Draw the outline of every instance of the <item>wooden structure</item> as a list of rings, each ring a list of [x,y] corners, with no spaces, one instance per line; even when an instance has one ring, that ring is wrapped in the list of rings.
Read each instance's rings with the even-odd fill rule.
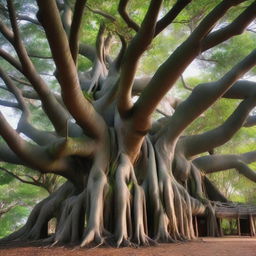
[[[256,205],[243,204],[239,203],[225,202],[227,203],[219,202],[214,202],[213,205],[215,212],[216,219],[218,226],[218,234],[215,236],[223,236],[224,234],[223,229],[221,224],[223,219],[231,220],[235,220],[237,225],[237,230],[236,235],[243,236],[241,235],[252,236],[256,236]],[[195,228],[195,232],[197,236],[208,236],[207,227],[208,226],[207,221],[208,221],[206,216],[194,216],[193,223]]]
[[[256,236],[256,205],[243,204],[239,203],[232,203],[228,202],[230,203],[216,203],[215,207],[216,217],[217,218],[219,223],[220,233],[223,234],[223,233],[221,225],[221,220],[225,218],[226,219],[236,219],[237,223],[237,235],[241,236],[242,235]]]

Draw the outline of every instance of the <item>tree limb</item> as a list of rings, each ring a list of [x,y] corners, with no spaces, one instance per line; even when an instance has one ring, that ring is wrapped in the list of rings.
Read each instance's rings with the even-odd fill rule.
[[[85,0],[84,1],[76,0],[75,4],[73,17],[70,30],[69,38],[69,42],[71,54],[73,58],[75,65],[77,62],[77,56],[79,44],[79,32],[82,20],[84,9],[87,1]]]
[[[254,182],[256,182],[256,172],[251,169],[247,166],[247,164],[255,161],[256,159],[256,154],[254,150],[253,152],[249,152],[244,154],[238,155],[211,155],[200,157],[194,160],[193,163],[200,169],[207,173],[211,173],[221,171],[228,170],[234,168],[241,174],[243,175],[250,180]],[[248,153],[251,157],[253,154],[254,158],[250,157],[250,161],[243,161],[247,156]]]
[[[107,13],[100,10],[97,10],[92,8],[86,4],[86,8],[92,12],[96,14],[100,15],[108,19],[113,22],[116,21],[116,18],[113,16]]]
[[[223,124],[218,127],[214,129],[198,135],[194,135],[186,137],[181,140],[182,148],[184,149],[184,153],[186,157],[190,157],[201,153],[209,151],[211,149],[222,145],[231,139],[236,132],[242,127],[249,114],[251,110],[256,104],[256,93],[254,97],[252,94],[252,96],[240,103],[236,110],[232,114]]]
[[[36,71],[34,66],[29,57],[20,37],[16,16],[12,0],[7,0],[7,4],[9,12],[11,24],[14,32],[12,43],[16,51],[21,63],[22,67],[22,72],[28,79],[39,95],[43,105],[44,110],[49,118],[53,124],[57,132],[61,134],[66,125],[67,120],[69,119],[69,115],[59,103],[58,103],[45,83]]]
[[[138,24],[129,17],[129,15],[126,10],[127,5],[129,1],[130,0],[120,0],[119,3],[118,7],[118,11],[120,15],[126,23],[128,26],[129,27],[136,31],[137,32],[138,32],[140,28]]]
[[[40,19],[46,32],[47,37],[51,48],[53,57],[58,71],[58,77],[61,87],[63,100],[67,108],[81,127],[85,129],[86,133],[92,136],[97,137],[102,134],[105,129],[105,124],[103,119],[97,114],[89,101],[85,99],[81,90],[76,69],[69,49],[69,45],[61,22],[56,4],[54,1],[47,0],[47,1],[38,0],[39,12]],[[70,100],[72,98],[72,103]]]
[[[220,97],[242,76],[254,66],[256,65],[256,50],[254,50],[246,57],[239,63],[235,66],[220,79],[218,81],[209,83],[202,84],[194,88],[190,96],[178,106],[175,112],[168,122],[168,127],[166,131],[166,135],[165,140],[170,142],[177,138],[186,127],[197,117],[216,101]],[[186,113],[186,115],[183,114]]]
[[[5,51],[4,50],[0,48],[0,56],[2,57],[8,62],[15,68],[22,73],[23,71],[22,72],[22,67],[20,63],[13,57]]]
[[[133,38],[128,47],[125,54],[122,65],[121,70],[119,85],[118,101],[117,103],[119,112],[121,116],[125,116],[132,106],[131,97],[132,87],[135,74],[139,59],[143,53],[147,48],[150,44],[154,36],[156,23],[159,11],[161,6],[162,0],[156,1],[158,0],[151,0],[149,8],[138,32],[134,38]],[[120,1],[123,4],[128,2],[126,1]]]
[[[162,31],[169,25],[173,22],[173,21],[180,13],[192,0],[177,0],[176,2],[170,11],[162,18],[158,21],[156,25],[155,34],[154,36],[156,36]]]
[[[253,2],[250,6],[237,17],[232,23],[225,27],[211,33],[202,41],[202,51],[206,51],[206,50],[211,48],[220,43],[225,41],[231,37],[233,36],[242,34],[243,32],[246,28],[256,17],[256,2]]]
[[[243,1],[241,0],[239,1],[223,1],[214,8],[201,22],[188,38],[188,39],[179,46],[170,56],[158,69],[134,106],[135,113],[134,114],[136,117],[137,123],[147,123],[150,116],[153,112],[160,101],[167,92],[174,85],[176,81],[184,71],[187,67],[196,57],[201,51],[201,42],[204,37],[210,32],[219,19],[225,15],[225,13],[233,6]],[[178,68],[173,69],[172,66],[176,66]]]

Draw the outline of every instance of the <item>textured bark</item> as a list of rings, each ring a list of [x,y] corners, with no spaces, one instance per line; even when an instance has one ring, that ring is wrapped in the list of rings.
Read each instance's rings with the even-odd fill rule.
[[[254,124],[253,117],[249,116],[250,112],[255,105],[255,83],[239,79],[256,65],[256,51],[252,50],[250,54],[237,62],[232,69],[216,81],[201,84],[194,88],[186,100],[182,101],[172,95],[167,98],[173,113],[159,112],[165,116],[151,125],[151,118],[159,103],[180,77],[189,64],[201,53],[243,32],[255,17],[255,2],[241,11],[240,15],[224,28],[212,31],[214,27],[232,7],[241,4],[243,0],[223,0],[200,21],[198,26],[156,71],[154,75],[137,78],[136,74],[141,57],[145,54],[156,36],[175,20],[191,1],[187,0],[178,0],[163,17],[159,19],[162,1],[154,0],[149,1],[148,9],[140,25],[136,24],[129,15],[128,0],[119,0],[118,10],[126,25],[137,33],[129,42],[122,34],[114,35],[108,32],[105,24],[100,25],[95,43],[95,47],[79,42],[79,32],[86,1],[76,1],[73,7],[69,1],[38,0],[38,21],[45,32],[56,68],[55,74],[61,90],[61,95],[52,92],[36,70],[24,45],[17,20],[21,17],[16,13],[12,0],[7,0],[11,28],[0,21],[0,31],[17,52],[17,58],[0,48],[0,56],[23,75],[20,79],[9,75],[0,67],[0,75],[5,85],[0,87],[14,96],[12,101],[0,100],[0,105],[20,109],[21,116],[16,130],[11,127],[4,115],[0,113],[0,133],[5,142],[0,144],[0,160],[31,167],[45,175],[52,173],[68,179],[59,189],[37,204],[32,211],[24,227],[5,238],[0,240],[0,244],[11,242],[37,242],[55,245],[65,245],[96,246],[107,244],[118,246],[151,245],[161,242],[171,242],[191,240],[196,238],[192,218],[197,215],[207,216],[208,235],[219,236],[213,201],[228,201],[204,174],[234,168],[249,179],[256,182],[256,174],[247,165],[256,160],[255,151],[243,154],[198,156],[226,143],[242,126],[250,126]],[[221,97],[243,100],[223,124],[204,133],[187,136],[181,136],[187,127],[217,101]],[[44,113],[54,126],[53,132],[39,130],[31,124],[30,118],[32,114],[29,108],[30,99],[41,101]],[[77,70],[77,54],[80,54],[91,62],[91,69],[81,72]],[[109,15],[101,10],[95,10],[88,6],[89,10],[108,19],[115,26],[118,19]],[[110,55],[113,37],[121,44],[119,52],[113,59]],[[55,234],[48,234],[48,223],[54,217],[57,221]],[[35,180],[27,181],[3,168],[2,170],[23,182],[34,184]],[[20,133],[25,134],[31,141],[21,138]],[[138,97],[137,102],[132,101],[134,94]],[[31,90],[23,88],[30,85]]]

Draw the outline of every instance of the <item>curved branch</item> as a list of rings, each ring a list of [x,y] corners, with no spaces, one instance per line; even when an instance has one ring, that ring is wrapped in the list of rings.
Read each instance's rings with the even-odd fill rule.
[[[36,25],[41,26],[41,25],[38,21],[38,20],[32,18],[26,15],[17,15],[18,20],[28,21],[29,22]]]
[[[18,103],[14,102],[7,101],[5,100],[1,100],[0,98],[0,105],[6,107],[16,108],[20,109],[20,105]]]
[[[138,32],[140,28],[138,24],[129,17],[129,15],[126,10],[127,5],[129,1],[130,0],[120,0],[119,3],[118,7],[118,11],[120,15],[126,23],[128,26],[129,27],[136,31],[137,32]]]
[[[247,166],[248,163],[253,162],[256,160],[256,153],[255,151],[239,155],[210,155],[201,157],[194,160],[193,163],[200,169],[207,173],[211,173],[216,172],[227,170],[234,168],[240,173],[250,180],[254,182],[256,182],[256,172]],[[254,155],[254,158],[249,161],[244,162],[243,160],[246,156],[247,154]]]
[[[58,72],[57,76],[61,86],[63,100],[67,108],[78,123],[89,135],[99,137],[105,129],[105,122],[96,112],[90,102],[86,100],[81,90],[75,64],[72,58],[65,32],[62,25],[57,6],[55,1],[47,0],[37,0],[39,8],[39,14],[40,20],[45,30],[52,53]],[[70,100],[72,97],[72,103]]]
[[[29,123],[29,119],[31,114],[29,109],[23,97],[21,90],[16,87],[11,80],[4,71],[0,68],[0,77],[2,78],[9,90],[15,97],[17,101],[17,105],[22,111],[22,113],[20,119],[18,123],[17,131],[22,132],[34,141],[40,145],[44,145],[48,143],[52,138],[52,140],[56,140],[56,136],[48,132],[40,131],[36,129]]]
[[[16,16],[12,0],[7,0],[10,19],[14,34],[13,39],[11,42],[15,49],[20,60],[22,67],[22,73],[25,75],[39,95],[42,102],[43,108],[49,118],[53,124],[57,132],[61,134],[61,133],[66,125],[67,120],[69,119],[69,115],[66,111],[57,101],[45,83],[36,71],[34,66],[29,57],[20,37]]]
[[[14,85],[12,81],[4,71],[0,68],[0,76],[5,83],[10,92],[14,95],[18,102],[22,111],[22,115],[26,116],[26,118],[28,118],[29,112],[29,110],[25,102],[19,89]]]
[[[173,22],[173,21],[180,13],[192,0],[177,0],[176,2],[170,11],[162,18],[158,21],[156,25],[155,34],[154,36],[156,36],[161,32],[169,25]]]
[[[256,2],[253,2],[250,6],[235,19],[232,23],[225,27],[211,33],[202,41],[202,51],[205,51],[211,48],[220,43],[225,41],[231,37],[233,36],[242,34],[243,32],[246,28],[256,17]]]
[[[36,185],[34,181],[30,181],[22,179],[21,177],[13,173],[5,168],[1,167],[0,166],[0,170],[4,171],[4,172],[18,180],[22,182],[23,183],[32,185]]]
[[[218,127],[214,129],[198,135],[188,136],[181,140],[182,148],[183,146],[185,157],[189,157],[205,152],[209,151],[211,149],[222,145],[231,139],[236,132],[242,127],[247,117],[251,110],[256,104],[256,94],[240,103],[236,110],[233,113],[223,124]]]
[[[215,82],[208,83],[202,84],[194,88],[190,96],[178,106],[175,112],[168,122],[168,126],[165,131],[161,130],[166,134],[165,140],[172,143],[190,123],[208,108],[220,97],[242,76],[254,66],[256,65],[256,50],[254,50],[245,58],[222,77],[222,78]]]
[[[194,88],[189,87],[184,79],[183,75],[180,76],[181,80],[182,83],[184,88],[190,91],[194,90],[192,89]]]
[[[116,21],[116,18],[113,16],[107,13],[100,10],[98,10],[91,8],[87,3],[86,7],[87,9],[94,13],[102,16],[108,19],[113,22]]]
[[[80,54],[85,57],[89,59],[91,62],[95,62],[94,61],[96,57],[96,49],[92,46],[82,43],[80,43],[79,46],[79,54]]]
[[[48,171],[64,170],[67,169],[67,163],[63,160],[52,160],[45,151],[45,149],[35,145],[29,143],[22,139],[12,128],[7,122],[0,111],[0,133],[10,148],[20,159],[26,163],[31,167],[39,170],[43,172]]]
[[[13,43],[14,35],[12,31],[0,20],[0,30],[3,35],[9,42]]]
[[[0,161],[6,162],[19,165],[25,165],[25,163],[10,149],[6,144],[2,144],[1,142],[0,147]]]

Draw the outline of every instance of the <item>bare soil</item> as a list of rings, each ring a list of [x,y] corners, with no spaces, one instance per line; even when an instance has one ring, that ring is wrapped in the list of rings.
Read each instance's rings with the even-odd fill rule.
[[[129,248],[99,248],[83,249],[77,248],[73,249],[65,248],[46,248],[42,247],[40,248],[32,247],[0,248],[0,256],[49,256],[120,256],[170,256],[240,256],[256,256],[256,238],[244,237],[226,237],[224,238],[207,238],[199,239],[196,241],[183,243],[169,244],[161,244],[155,247]]]

